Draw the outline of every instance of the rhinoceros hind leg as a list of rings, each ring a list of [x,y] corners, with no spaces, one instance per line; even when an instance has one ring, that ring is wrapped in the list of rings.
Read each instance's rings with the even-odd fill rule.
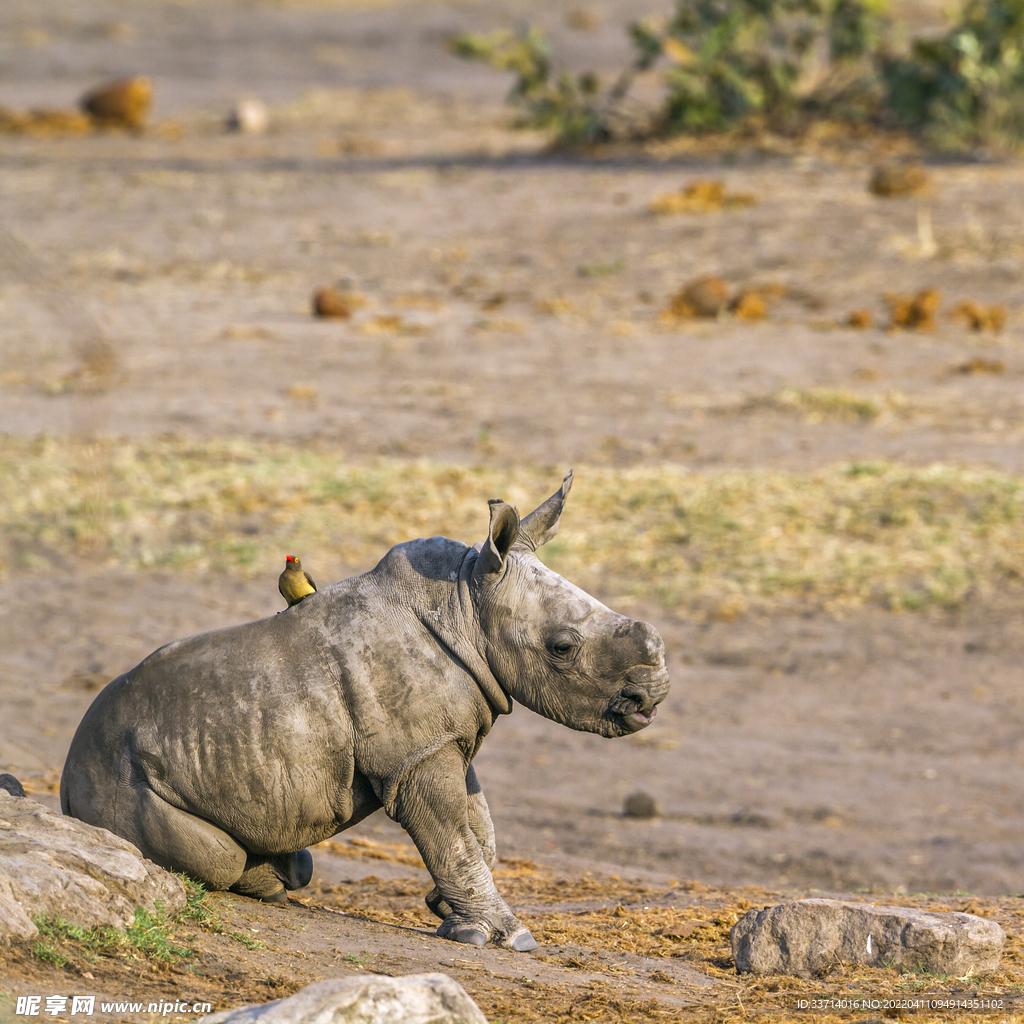
[[[309,884],[312,876],[313,859],[309,851],[304,849],[297,852],[269,857],[250,854],[240,878],[230,887],[233,892],[267,902],[287,903],[286,890],[300,889]]]
[[[127,827],[121,833],[138,847],[145,857],[166,868],[182,872],[199,881],[212,890],[228,889],[243,872],[246,862],[246,851],[235,839],[214,824],[171,805],[146,786],[134,790],[137,802],[124,823]]]

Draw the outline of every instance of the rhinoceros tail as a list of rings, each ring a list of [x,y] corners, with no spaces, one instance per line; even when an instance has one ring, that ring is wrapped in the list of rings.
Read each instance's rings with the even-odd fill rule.
[[[70,801],[68,792],[67,773],[67,766],[66,764],[61,776],[59,793],[60,797],[61,811],[64,816],[73,816],[70,806]]]

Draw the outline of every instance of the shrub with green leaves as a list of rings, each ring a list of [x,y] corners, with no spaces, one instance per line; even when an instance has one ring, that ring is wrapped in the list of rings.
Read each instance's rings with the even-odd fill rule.
[[[959,18],[943,36],[914,40],[906,54],[892,53],[883,39],[882,0],[677,0],[672,15],[662,23],[647,21],[630,26],[636,56],[610,88],[603,89],[596,74],[556,71],[550,41],[541,29],[461,36],[452,43],[455,53],[516,74],[508,100],[522,110],[521,125],[552,130],[562,143],[593,143],[624,134],[671,134],[729,130],[753,121],[783,130],[815,116],[901,125],[920,132],[939,148],[956,149],[984,144],[1015,145],[1024,139],[1024,0],[968,0]],[[642,125],[622,112],[634,76],[658,64],[664,67],[665,100]]]
[[[523,111],[519,126],[554,130],[558,139],[567,142],[584,144],[605,140],[609,134],[605,105],[601,102],[599,77],[590,71],[575,75],[565,70],[555,75],[551,59],[553,49],[547,36],[541,29],[531,28],[519,34],[506,30],[483,34],[462,34],[451,42],[452,52],[466,59],[483,61],[500,71],[513,71],[516,77],[506,101]]]
[[[1024,0],[968,0],[958,23],[939,39],[916,39],[908,56],[881,58],[881,73],[887,88],[887,106],[904,125],[924,131],[930,142],[950,150],[978,144],[1000,143],[1015,144],[1024,139]]]
[[[878,42],[880,19],[870,1],[854,0],[678,0],[673,15],[663,26],[645,21],[629,28],[637,56],[609,89],[603,91],[597,75],[554,71],[550,40],[535,27],[517,35],[509,31],[459,36],[452,43],[453,52],[468,59],[485,60],[497,69],[517,74],[507,100],[523,110],[522,125],[552,129],[561,142],[589,143],[613,137],[624,118],[621,107],[637,73],[648,70],[662,58],[668,64],[665,73],[666,99],[646,130],[668,133],[733,129],[753,115],[762,115],[778,127],[801,107],[818,99],[803,81],[814,66],[846,66],[864,59]]]
[[[666,56],[672,65],[666,73],[667,98],[660,116],[660,128],[669,133],[730,129],[759,114],[778,127],[814,98],[812,89],[804,87],[804,79],[815,64],[825,66],[859,60],[869,52],[878,36],[878,19],[871,7],[859,0],[839,0],[831,5],[817,0],[677,0],[674,14],[662,30],[648,23],[633,25],[631,34],[640,56],[638,64],[641,69],[651,66],[659,57]]]

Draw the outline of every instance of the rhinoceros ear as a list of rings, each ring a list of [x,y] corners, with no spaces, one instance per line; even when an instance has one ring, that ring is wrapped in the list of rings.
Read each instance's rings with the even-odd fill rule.
[[[559,490],[545,501],[538,508],[523,519],[520,525],[519,542],[533,550],[554,538],[557,533],[565,499],[572,487],[573,473],[571,469],[564,478]]]
[[[501,571],[504,566],[506,557],[519,536],[520,522],[516,509],[500,499],[491,499],[489,503],[490,519],[488,538],[481,545],[476,571],[486,573],[496,573]]]

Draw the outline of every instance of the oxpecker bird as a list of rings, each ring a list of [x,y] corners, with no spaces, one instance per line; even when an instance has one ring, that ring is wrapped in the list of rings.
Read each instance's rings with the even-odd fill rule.
[[[297,604],[310,594],[317,592],[317,586],[308,573],[303,570],[299,559],[289,555],[286,559],[286,566],[279,578],[279,591],[290,606]]]

